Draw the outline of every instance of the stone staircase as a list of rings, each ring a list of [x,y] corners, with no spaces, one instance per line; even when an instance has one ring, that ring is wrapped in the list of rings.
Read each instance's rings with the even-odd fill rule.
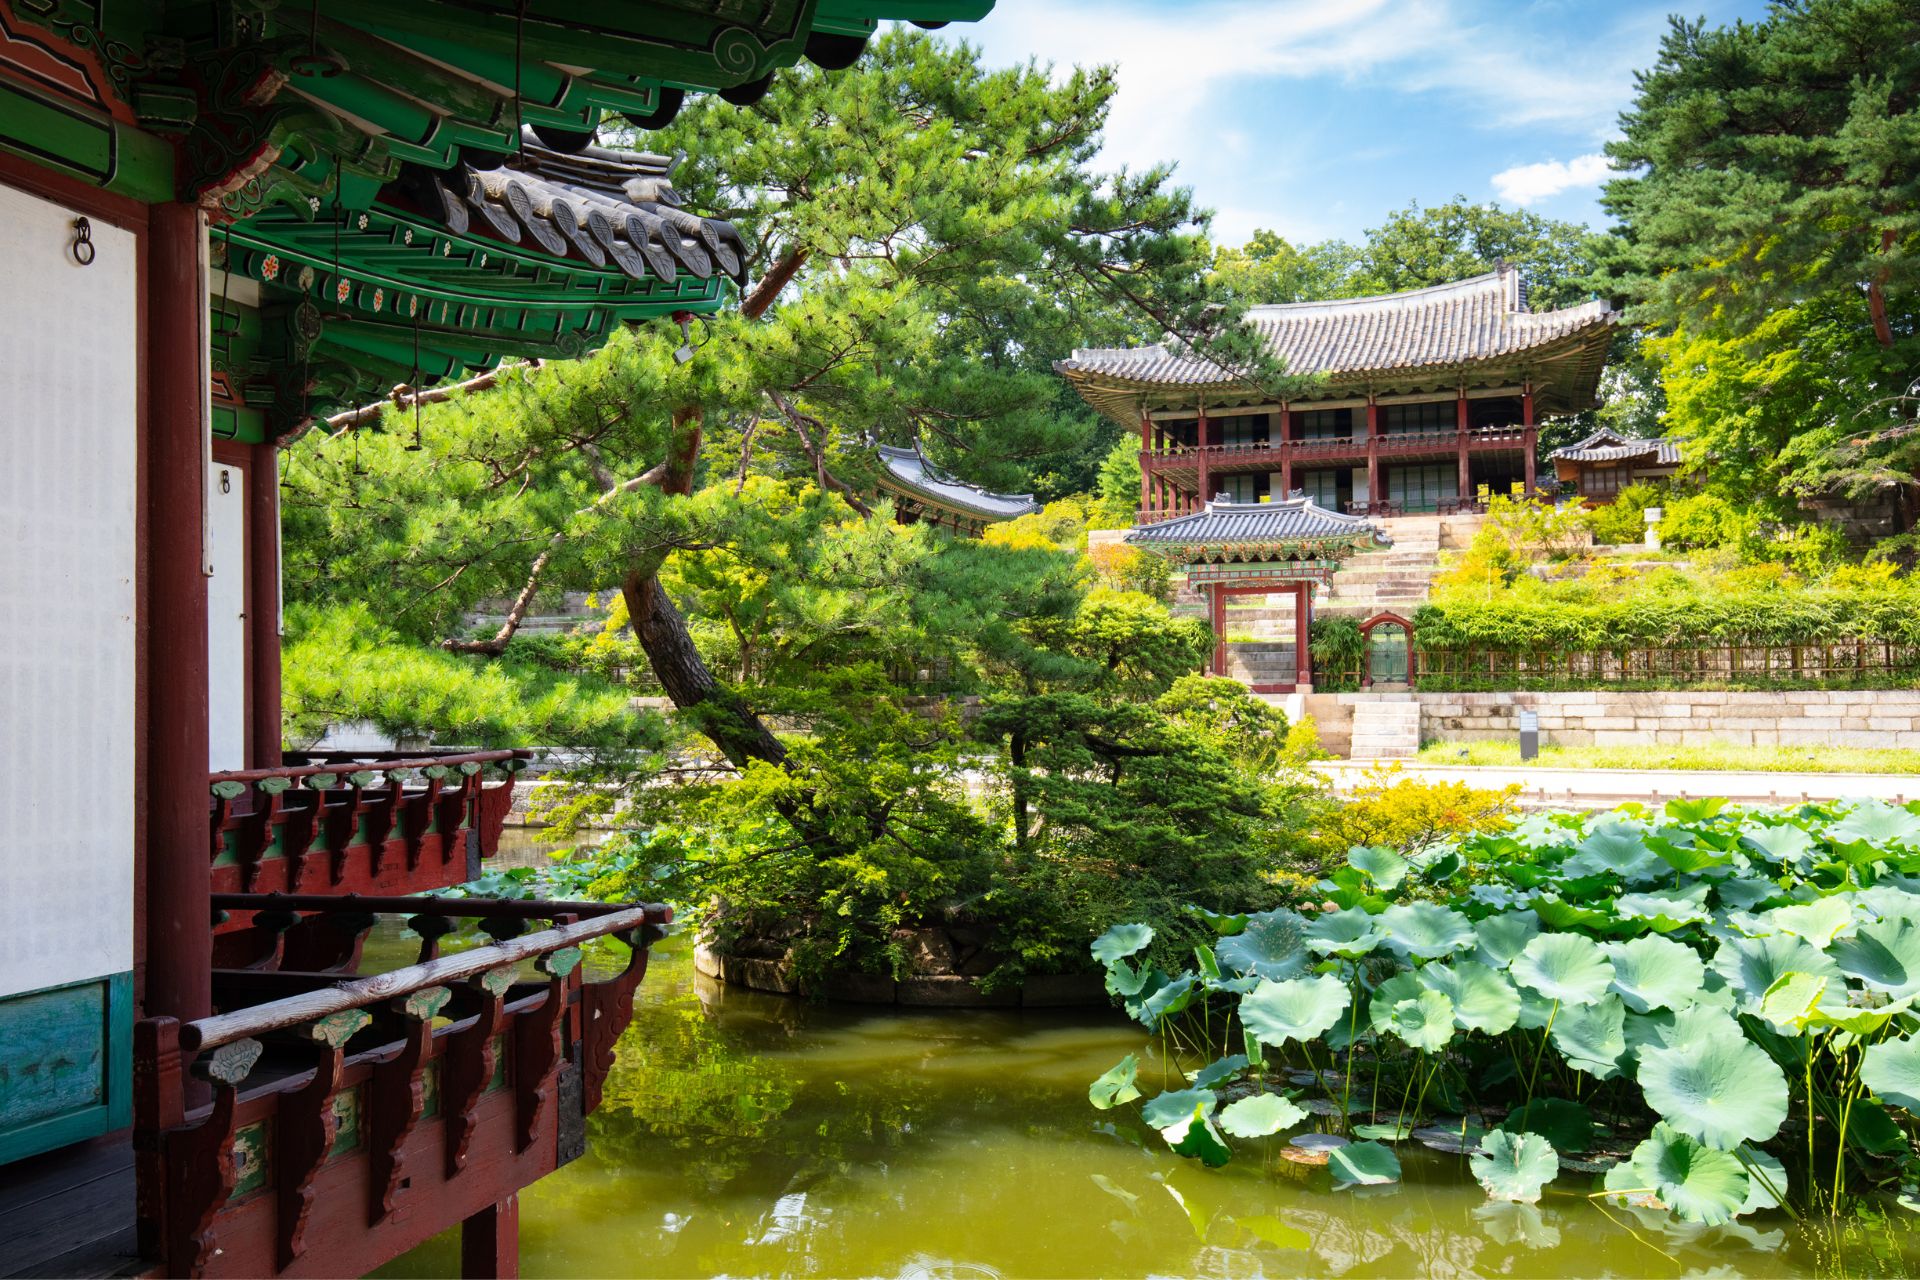
[[[1420,746],[1421,704],[1410,695],[1380,694],[1354,704],[1348,756],[1354,760],[1406,759],[1417,755]]]
[[[1393,546],[1355,554],[1335,573],[1330,590],[1317,600],[1317,610],[1324,616],[1349,616],[1361,620],[1383,611],[1406,615],[1428,600],[1433,578],[1437,574],[1443,537],[1451,544],[1453,531],[1446,527],[1458,518],[1433,515],[1411,515],[1376,520],[1393,540]]]
[[[1297,677],[1295,648],[1292,642],[1232,642],[1227,647],[1228,676],[1250,686],[1293,685]]]

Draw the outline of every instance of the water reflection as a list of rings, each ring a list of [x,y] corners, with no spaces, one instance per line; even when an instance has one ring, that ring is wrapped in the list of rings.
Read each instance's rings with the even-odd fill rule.
[[[1086,1083],[1141,1042],[1128,1023],[1106,1015],[1023,1015],[1016,1012],[924,1013],[821,1007],[721,988],[692,972],[683,938],[660,947],[592,1129],[590,1154],[522,1195],[522,1270],[528,1276],[1337,1276],[1810,1274],[1825,1261],[1780,1219],[1716,1229],[1672,1227],[1661,1214],[1603,1211],[1577,1194],[1586,1180],[1571,1174],[1538,1206],[1489,1204],[1458,1158],[1402,1147],[1406,1185],[1334,1192],[1327,1171],[1280,1160],[1277,1143],[1241,1143],[1235,1164],[1213,1172],[1176,1158],[1125,1114],[1103,1115],[1086,1106]],[[457,1275],[451,1237],[431,1242],[382,1274]],[[1872,1270],[1913,1270],[1915,1244],[1898,1231]]]

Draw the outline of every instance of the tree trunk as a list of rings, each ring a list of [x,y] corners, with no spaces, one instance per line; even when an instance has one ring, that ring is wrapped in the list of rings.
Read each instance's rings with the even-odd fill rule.
[[[744,768],[753,759],[784,766],[786,749],[745,702],[719,685],[699,655],[681,614],[659,584],[656,572],[628,574],[622,587],[634,632],[664,690],[680,711],[690,713],[699,729],[708,736],[736,768]]]
[[[1890,273],[1887,268],[1882,268],[1868,285],[1867,294],[1870,315],[1877,341],[1884,350],[1894,347],[1894,338],[1891,330],[1884,290],[1885,283]],[[1886,230],[1882,233],[1881,252],[1885,253],[1895,244],[1897,237],[1893,230]]]

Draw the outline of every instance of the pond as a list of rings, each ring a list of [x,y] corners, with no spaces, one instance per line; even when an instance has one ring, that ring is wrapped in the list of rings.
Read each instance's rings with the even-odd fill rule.
[[[1404,1186],[1335,1192],[1326,1171],[1281,1160],[1282,1139],[1243,1144],[1234,1165],[1211,1171],[1175,1156],[1129,1112],[1092,1111],[1086,1085],[1145,1039],[1131,1023],[1108,1013],[933,1012],[814,1005],[722,987],[693,971],[686,937],[658,946],[600,1110],[590,1121],[590,1153],[522,1194],[522,1274],[536,1276],[902,1276],[1618,1275],[1904,1273],[1920,1270],[1920,1242],[1904,1222],[1852,1227],[1843,1249],[1778,1217],[1714,1229],[1668,1225],[1653,1214],[1603,1209],[1582,1197],[1587,1177],[1566,1175],[1538,1206],[1490,1204],[1459,1158],[1403,1146]],[[395,1262],[381,1276],[458,1275],[457,1237],[449,1233]]]

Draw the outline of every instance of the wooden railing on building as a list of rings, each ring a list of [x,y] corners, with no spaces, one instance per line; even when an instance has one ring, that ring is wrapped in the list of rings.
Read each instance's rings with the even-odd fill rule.
[[[338,933],[354,958],[380,915],[402,913],[421,940],[416,963],[372,975],[294,967],[284,948],[214,974],[215,1015],[185,1024],[161,1017],[136,1024],[134,1141],[139,1165],[141,1253],[167,1275],[357,1275],[505,1199],[584,1151],[584,1118],[597,1104],[652,944],[673,913],[660,905],[303,895],[216,895],[215,907],[255,920],[272,920],[283,936],[309,926]],[[582,945],[608,936],[626,943],[627,953],[610,976],[587,981],[581,970]],[[446,955],[441,945],[461,918],[477,918],[487,941]]]
[[[312,891],[416,892],[451,886],[479,876],[481,859],[493,854],[512,801],[515,775],[531,761],[528,750],[418,754],[382,759],[348,752],[290,754],[284,767],[218,773],[211,776],[213,886],[216,892]]]

